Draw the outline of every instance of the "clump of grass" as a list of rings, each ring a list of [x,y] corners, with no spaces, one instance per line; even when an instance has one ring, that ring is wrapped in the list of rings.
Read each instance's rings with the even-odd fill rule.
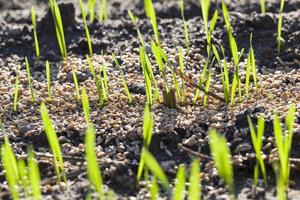
[[[262,151],[261,153],[262,145],[262,139],[264,132],[265,122],[263,117],[261,116],[259,116],[257,126],[257,133],[255,130],[251,119],[248,115],[247,118],[250,129],[251,137],[253,145],[256,155],[256,164],[254,170],[254,179],[253,177],[254,183],[254,187],[258,186],[257,185],[260,172],[260,170],[263,177],[265,185],[267,184],[267,178],[265,165],[262,156]]]
[[[189,36],[187,24],[185,19],[184,10],[184,0],[180,0],[180,8],[181,16],[183,24],[183,28],[185,35],[185,42],[187,51],[189,54]]]
[[[52,101],[52,97],[51,86],[51,78],[50,65],[48,59],[46,62],[46,75],[47,83],[48,97],[50,101]]]
[[[174,185],[173,198],[175,200],[180,200],[184,199],[185,185],[186,180],[185,175],[185,169],[184,165],[180,165],[177,171],[176,180],[175,187]]]
[[[189,200],[196,200],[201,199],[201,195],[200,170],[199,162],[196,158],[192,163],[191,166],[189,180],[190,185],[189,186],[188,196]]]
[[[91,55],[93,55],[93,52],[91,39],[90,34],[87,23],[86,16],[86,11],[83,7],[83,5],[82,0],[79,0],[80,10],[82,15],[84,26],[86,36],[87,40],[87,42],[90,56]],[[88,5],[93,8],[89,8],[93,10],[92,12],[90,9],[90,17],[91,23],[94,19],[94,14],[95,0],[89,0]]]
[[[1,147],[1,154],[2,166],[5,171],[5,175],[8,185],[12,200],[18,200],[19,198],[19,191],[18,193],[19,185],[18,187],[19,178],[18,167],[16,158],[10,143],[7,137],[5,135],[4,139],[4,143]]]
[[[130,104],[132,104],[133,100],[132,101],[132,97],[128,88],[126,80],[122,71],[120,67],[120,65],[114,53],[112,55],[113,61],[114,59],[115,64],[121,75],[122,80],[125,92],[128,98],[129,105]]]
[[[292,143],[293,134],[293,130],[295,115],[295,106],[296,105],[292,104],[289,109],[288,113],[286,116],[285,121],[286,129],[283,134],[283,131],[281,127],[280,120],[277,114],[274,115],[273,124],[274,132],[279,159],[279,163],[277,167],[278,168],[277,172],[278,178],[277,176],[278,192],[279,193],[281,197],[282,195],[281,199],[286,199],[285,195],[286,197],[285,191],[288,186],[289,182],[290,168],[290,159],[289,161],[291,147]]]
[[[16,113],[17,111],[18,98],[19,82],[19,73],[20,67],[18,64],[17,68],[15,81],[14,96],[14,103],[13,108]]]
[[[49,3],[53,18],[55,26],[55,28],[57,39],[59,46],[61,54],[64,59],[67,58],[67,51],[66,44],[65,40],[64,31],[62,20],[59,8],[56,0],[49,0]]]
[[[218,134],[216,130],[210,130],[209,133],[209,140],[210,150],[213,157],[214,163],[219,175],[223,180],[229,188],[231,194],[235,196],[234,187],[233,173],[233,169],[231,161],[231,156],[230,151],[227,145],[227,140],[223,137]]]
[[[27,74],[28,82],[31,94],[32,101],[34,104],[35,100],[34,93],[32,85],[31,76],[30,67],[27,57],[25,57],[25,62]]]
[[[56,132],[53,127],[48,113],[46,105],[42,102],[41,104],[40,111],[43,124],[46,135],[53,155],[53,159],[54,167],[58,182],[61,182],[61,176],[63,180],[65,183],[66,181],[66,177],[64,167],[64,163],[60,146],[57,136]]]
[[[278,55],[280,53],[281,45],[281,41],[282,39],[281,34],[282,28],[283,16],[284,2],[285,2],[284,0],[280,0],[280,10],[278,22],[277,33],[277,43],[278,43],[277,47],[277,51]]]
[[[100,22],[106,21],[108,19],[107,12],[107,0],[99,0],[99,14],[98,18]]]
[[[263,14],[267,13],[266,12],[265,4],[265,0],[260,0],[261,12]]]
[[[31,11],[31,17],[33,29],[34,40],[35,44],[35,49],[37,58],[41,57],[40,56],[39,41],[38,43],[37,31],[36,18],[35,9],[33,5],[32,4]]]
[[[148,17],[151,21],[152,26],[154,34],[155,34],[155,39],[158,46],[160,46],[161,42],[160,44],[160,38],[158,30],[157,20],[156,17],[156,13],[153,5],[152,0],[144,0],[145,14],[146,12],[147,19]]]

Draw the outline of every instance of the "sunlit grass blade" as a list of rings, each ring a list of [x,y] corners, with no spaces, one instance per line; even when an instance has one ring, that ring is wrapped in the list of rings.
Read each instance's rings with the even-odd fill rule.
[[[160,46],[160,38],[158,30],[156,15],[155,10],[153,5],[152,0],[144,0],[146,16],[149,18],[150,18],[154,34],[155,34],[155,39],[158,46]]]
[[[196,200],[201,199],[201,186],[200,173],[200,169],[199,162],[196,158],[192,163],[191,166],[189,178],[189,180],[190,186],[189,184],[188,199],[191,200]]]
[[[122,71],[120,67],[120,65],[114,53],[113,52],[112,57],[113,59],[116,65],[116,66],[120,73],[122,81],[126,95],[127,95],[129,104],[132,104],[133,100],[132,101],[132,97],[128,88],[128,86],[126,80]]]
[[[159,94],[159,92],[155,77],[153,72],[151,63],[149,58],[144,49],[144,52],[146,64],[148,74],[154,87],[154,99],[158,101],[159,102],[161,102]]]
[[[260,0],[261,9],[261,13],[264,14],[266,13],[265,2],[265,0]]]
[[[185,176],[185,169],[184,165],[180,165],[177,171],[176,180],[176,182],[174,187],[173,198],[175,200],[183,200],[185,195],[184,196],[185,188],[186,179]]]
[[[179,64],[181,73],[185,74],[184,73],[184,65],[183,52],[181,46],[179,49]],[[181,88],[182,92],[182,96],[181,94],[182,98],[181,101],[184,102],[186,97],[186,92],[185,81],[182,77],[181,83],[182,82]]]
[[[185,36],[185,41],[187,52],[189,53],[190,48],[189,45],[189,36],[187,24],[185,19],[184,10],[184,0],[180,0],[180,8],[181,16],[183,24],[183,28]]]
[[[32,4],[31,11],[31,17],[33,29],[34,40],[35,44],[36,55],[39,59],[40,53],[39,44],[37,35],[37,31],[36,18],[35,9],[33,5]]]
[[[18,103],[19,87],[19,73],[20,67],[18,64],[17,68],[15,80],[14,96],[14,103],[13,108],[16,113],[17,110]]]
[[[66,182],[66,177],[64,167],[64,163],[60,146],[56,132],[53,127],[48,113],[46,105],[42,102],[41,104],[40,111],[43,124],[46,136],[50,146],[53,156],[53,161],[55,170],[57,177],[57,181],[60,182],[61,182],[61,177],[62,177],[64,182]]]
[[[92,24],[95,18],[95,11],[96,1],[94,0],[88,0],[87,5],[87,9],[89,12],[90,21]]]
[[[32,101],[34,104],[35,100],[32,84],[31,77],[30,67],[27,57],[25,57],[25,61],[26,69],[27,73],[28,83],[30,89]]]
[[[209,91],[211,80],[211,76],[212,72],[213,71],[209,70],[205,86],[205,91],[203,99],[203,106],[206,107],[207,103],[207,101],[208,95],[207,95]]]
[[[147,69],[145,57],[145,55],[144,51],[142,47],[139,48],[140,59],[142,70],[144,76],[145,82],[146,91],[147,101],[149,105],[152,105],[153,101],[152,103],[152,90],[151,81],[149,73]]]
[[[48,59],[46,62],[46,75],[47,83],[48,97],[50,101],[52,101],[52,97],[51,86],[51,81],[50,66]]]
[[[251,64],[252,68],[251,66],[252,73],[254,84],[254,85],[256,88],[257,90],[258,88],[257,78],[256,67],[256,63],[254,51],[252,44],[252,34],[251,32],[250,39],[250,50],[251,60]]]
[[[219,175],[224,181],[228,186],[231,193],[235,196],[234,184],[233,175],[233,169],[231,161],[231,156],[229,148],[227,145],[227,141],[224,137],[219,135],[216,130],[210,130],[209,133],[209,140],[210,150],[213,157],[214,163]]]
[[[250,81],[251,65],[251,55],[249,51],[247,58],[246,71],[246,76],[245,87],[246,97],[249,97],[249,89]]]
[[[89,52],[90,55],[94,54],[93,53],[92,44],[90,34],[87,23],[86,18],[86,12],[84,8],[83,9],[83,5],[82,0],[79,0],[80,10],[82,15],[84,26],[86,36]],[[89,0],[88,5],[89,7],[93,7],[88,10],[90,10],[90,21],[92,22],[94,19],[94,15],[95,0]],[[92,16],[91,13],[92,13],[93,13]]]
[[[76,96],[77,96],[77,100],[80,100],[80,96],[79,87],[78,81],[75,69],[73,65],[71,65],[72,69],[72,73],[73,81],[75,86]]]
[[[64,31],[63,25],[59,8],[56,0],[49,0],[50,7],[52,14],[55,25],[55,28],[57,39],[59,46],[61,54],[63,58],[67,58],[67,51],[66,44],[65,40]]]
[[[250,117],[248,115],[247,118],[249,126],[252,142],[256,155],[256,164],[254,172],[254,187],[256,187],[258,182],[259,174],[259,168],[261,172],[264,180],[265,186],[267,183],[266,169],[265,166],[264,161],[263,161],[261,149],[262,149],[262,139],[264,132],[265,122],[263,117],[261,116],[259,116],[257,124],[257,132],[255,131],[254,126]]]
[[[207,38],[208,41],[209,38],[209,26],[208,22],[209,12],[210,4],[210,0],[199,0],[200,2],[202,14],[204,25],[205,30]]]
[[[282,31],[283,15],[284,3],[285,1],[284,0],[280,0],[280,11],[278,20],[277,33],[277,54],[279,54],[281,49],[281,41],[282,37],[281,39]]]
[[[100,22],[106,21],[108,19],[107,10],[107,0],[99,0],[99,15],[98,17]]]
[[[147,149],[143,148],[142,152],[143,150],[145,164],[147,167],[151,172],[162,184],[167,191],[170,191],[169,184],[168,180],[165,174],[159,164],[153,156]]]
[[[150,197],[151,200],[157,200],[158,198],[159,191],[159,187],[157,183],[157,181],[155,177],[153,177],[151,181]]]
[[[41,186],[40,173],[39,169],[38,162],[34,157],[33,151],[30,147],[28,150],[28,174],[29,180],[31,187],[32,195],[32,199],[36,200],[40,200],[42,196],[41,193]]]
[[[89,102],[87,93],[85,88],[82,88],[81,97],[82,95],[82,104],[84,113],[85,123],[86,121],[86,126],[89,126],[90,124],[89,109]]]
[[[140,30],[137,25],[138,17],[135,15],[129,10],[128,9],[128,14],[136,29],[140,43],[143,48],[145,48],[145,43],[142,35],[140,31]]]
[[[93,125],[89,125],[86,132],[85,139],[85,153],[87,164],[87,168],[88,176],[89,180],[93,186],[94,186],[96,191],[98,192],[99,198],[99,199],[103,199],[104,198],[102,188],[103,182],[102,178],[101,171],[98,165],[97,158],[95,151],[95,132],[93,127],[91,126]]]
[[[28,177],[28,173],[25,162],[23,159],[21,159],[17,161],[18,167],[19,177],[24,194],[24,195],[27,200],[30,196],[30,190]]]
[[[2,166],[5,171],[5,175],[8,185],[12,200],[18,200],[19,198],[19,194],[18,190],[19,186],[18,187],[19,176],[17,162],[16,158],[10,143],[6,135],[4,138],[4,144],[2,144],[1,149],[1,156]]]

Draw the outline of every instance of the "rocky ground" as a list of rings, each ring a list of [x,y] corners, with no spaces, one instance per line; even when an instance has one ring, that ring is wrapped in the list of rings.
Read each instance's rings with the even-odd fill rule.
[[[91,58],[95,66],[105,62],[109,81],[109,99],[103,108],[99,107],[96,87],[92,78],[85,56],[88,51],[82,22],[77,1],[66,1],[60,6],[65,29],[65,35],[69,56],[67,61],[62,63],[52,22],[46,1],[35,2],[38,21],[38,34],[41,51],[41,59],[36,59],[35,54],[30,14],[31,3],[26,1],[0,1],[0,119],[4,126],[0,133],[1,141],[4,135],[8,135],[16,153],[21,156],[25,154],[27,145],[32,144],[35,150],[40,153],[40,167],[43,180],[44,199],[83,199],[88,191],[88,182],[85,177],[83,157],[85,125],[81,103],[76,98],[71,69],[73,65],[77,71],[79,86],[87,88],[91,107],[91,119],[96,128],[97,140],[96,152],[101,164],[105,185],[112,189],[119,199],[144,199],[147,195],[143,187],[137,187],[136,176],[142,142],[142,118],[146,98],[143,77],[139,60],[138,50],[139,44],[135,29],[127,14],[127,9],[131,9],[140,19],[138,25],[148,45],[153,34],[150,22],[145,18],[142,0],[109,0],[108,11],[108,21],[101,23],[97,21],[89,25],[95,55]],[[273,132],[272,117],[275,110],[283,120],[290,104],[294,103],[297,109],[291,158],[300,158],[300,1],[296,0],[286,1],[283,17],[283,41],[281,54],[277,55],[277,45],[276,38],[279,3],[274,1],[267,1],[267,15],[260,14],[259,1],[233,1],[227,4],[231,14],[231,22],[238,46],[248,52],[250,32],[253,32],[253,43],[258,71],[259,89],[250,88],[250,97],[231,107],[209,96],[207,108],[202,108],[202,93],[197,104],[192,105],[195,89],[187,84],[187,100],[172,110],[158,103],[153,106],[155,117],[154,134],[150,149],[171,180],[175,175],[178,165],[182,163],[189,167],[192,156],[210,155],[207,132],[209,128],[215,128],[227,138],[234,160],[237,194],[239,199],[275,199],[275,176],[272,172],[271,162],[275,155],[275,141]],[[184,47],[184,36],[178,1],[153,1],[157,13],[162,45],[174,66],[178,66],[178,46]],[[205,35],[200,8],[196,0],[186,1],[186,16],[190,37],[190,55],[184,54],[186,75],[197,83],[206,58]],[[57,185],[53,180],[54,172],[51,159],[43,154],[50,151],[40,118],[39,108],[41,101],[45,101],[62,146],[68,178],[67,185]],[[263,148],[268,169],[268,188],[261,184],[255,196],[253,193],[252,180],[255,157],[246,117],[250,115],[254,122],[260,113],[265,114],[266,126]],[[203,191],[204,199],[227,199],[229,194],[218,177],[210,159],[201,159],[201,168],[203,174]],[[128,105],[119,73],[111,57],[112,51],[117,54],[133,97],[133,105]],[[223,19],[219,17],[214,35],[214,41],[223,45],[230,62],[230,51]],[[291,199],[296,199],[300,195],[299,164],[293,162],[289,195]],[[24,60],[25,55],[30,60],[36,102],[32,104]],[[16,71],[20,64],[18,112],[13,112],[13,95]],[[47,84],[45,76],[45,60],[50,60],[53,101],[48,101]],[[214,87],[211,91],[222,96],[219,67],[214,65],[212,81]],[[153,57],[149,52],[158,84],[161,88],[163,82]],[[1,185],[0,197],[8,199],[3,172],[0,177]],[[241,80],[245,82],[246,53],[241,62]],[[212,10],[221,8],[217,0],[212,5]],[[162,193],[162,198],[168,198]]]

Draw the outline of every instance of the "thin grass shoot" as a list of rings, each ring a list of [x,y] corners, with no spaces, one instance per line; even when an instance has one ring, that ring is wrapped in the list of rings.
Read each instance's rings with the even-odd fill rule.
[[[35,100],[34,92],[33,90],[31,78],[31,74],[30,67],[27,57],[25,57],[25,61],[26,69],[27,73],[28,83],[30,90],[32,101],[34,104]]]

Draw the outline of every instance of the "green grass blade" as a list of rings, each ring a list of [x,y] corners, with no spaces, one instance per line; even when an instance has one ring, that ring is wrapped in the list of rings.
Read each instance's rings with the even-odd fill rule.
[[[31,11],[31,17],[33,29],[34,39],[35,45],[36,55],[39,59],[40,53],[39,44],[37,36],[36,23],[36,15],[34,6],[32,4]]]
[[[266,13],[265,2],[265,0],[260,0],[261,9],[261,13],[264,14]]]
[[[252,44],[252,34],[251,32],[250,39],[250,49],[251,61],[251,65],[252,73],[254,84],[256,88],[257,90],[258,88],[257,78],[256,69],[256,64],[254,50]]]
[[[85,123],[86,121],[86,126],[89,126],[90,124],[89,109],[89,102],[87,93],[85,88],[82,88],[81,97],[82,95],[82,104],[84,113]]]
[[[187,24],[185,19],[184,10],[184,0],[180,0],[179,7],[180,5],[180,11],[183,24],[183,28],[185,35],[185,40],[187,52],[189,52],[189,36]]]
[[[157,183],[157,181],[155,177],[153,177],[151,181],[151,184],[150,197],[151,200],[157,200],[159,192],[159,187]]]
[[[176,183],[175,185],[173,195],[174,193],[173,199],[176,200],[183,200],[185,195],[184,196],[185,188],[185,181],[186,183],[185,174],[185,169],[184,165],[180,165],[177,172],[176,179]]]
[[[89,125],[86,132],[85,139],[85,150],[86,156],[88,177],[90,182],[94,186],[96,191],[98,192],[99,198],[99,199],[103,199],[103,193],[102,188],[103,182],[102,178],[101,171],[98,165],[97,158],[95,151],[95,133],[94,128],[90,125]]]
[[[181,46],[179,49],[179,64],[181,73],[185,74],[184,73],[184,65],[183,52]],[[185,81],[182,77],[181,83],[182,81],[182,87],[181,85],[182,91],[182,102],[184,102],[186,97]]]
[[[30,189],[29,185],[28,174],[25,162],[24,160],[20,159],[19,161],[18,159],[17,165],[18,163],[18,168],[19,176],[22,187],[24,194],[25,198],[28,199],[29,199],[30,195]]]
[[[207,95],[209,91],[210,86],[211,78],[212,71],[210,69],[207,77],[205,88],[205,91],[203,101],[203,106],[206,107],[207,103],[207,101],[208,95]]]
[[[28,174],[31,187],[32,195],[32,199],[36,200],[40,200],[42,196],[41,193],[41,186],[40,173],[37,160],[34,157],[33,150],[30,148],[29,147],[28,154]]]
[[[145,164],[147,167],[156,178],[161,181],[162,184],[167,191],[170,191],[169,184],[168,180],[165,174],[159,164],[153,156],[147,149],[143,148],[143,151]]]
[[[28,82],[31,94],[33,104],[35,101],[35,99],[32,85],[31,76],[30,67],[27,57],[25,57],[25,61],[27,74]]]
[[[196,159],[192,162],[191,167],[189,179],[190,187],[189,185],[188,198],[190,200],[196,200],[201,199],[201,192],[200,175],[200,170],[199,161]]]
[[[140,46],[139,51],[140,59],[142,70],[144,77],[145,81],[146,91],[147,101],[149,105],[152,105],[153,101],[152,103],[152,91],[150,75],[149,75],[146,64],[145,55],[143,48],[143,47]]]
[[[64,167],[64,163],[60,146],[57,136],[56,132],[53,127],[48,113],[46,105],[42,102],[41,105],[40,111],[43,124],[46,136],[50,146],[53,156],[53,158],[54,166],[57,177],[58,182],[62,181],[61,180],[61,176],[63,177],[63,181],[66,182],[66,179]]]
[[[157,43],[159,47],[160,45],[160,39],[158,29],[156,15],[155,10],[153,5],[152,0],[144,0],[146,16],[149,18],[150,18],[154,34],[155,34],[156,43]]]
[[[17,110],[18,99],[19,83],[19,73],[20,67],[18,64],[17,68],[15,81],[14,96],[14,104],[13,108],[16,113]]]
[[[77,96],[77,100],[80,100],[80,96],[79,87],[78,81],[75,69],[73,65],[71,65],[72,69],[72,73],[73,81],[75,86],[76,96]]]
[[[87,21],[86,21],[86,13],[83,7],[82,0],[79,0],[80,10],[83,18],[84,27],[88,45],[89,53],[90,55],[93,55],[92,42],[91,41],[90,33],[88,28]],[[95,7],[95,0],[89,0],[88,4],[90,8],[89,10],[90,10],[90,21],[92,22],[94,20],[94,7]],[[93,14],[91,15],[92,12]],[[91,11],[90,9],[92,9]]]
[[[48,96],[50,101],[52,101],[52,97],[51,86],[51,80],[50,69],[50,65],[48,60],[46,60],[46,76],[47,82]]]
[[[250,51],[248,54],[246,68],[246,78],[245,87],[246,97],[249,97],[249,90],[250,80],[251,64],[251,56]]]
[[[107,10],[107,0],[99,0],[99,21],[102,22],[107,20],[108,19]]]

